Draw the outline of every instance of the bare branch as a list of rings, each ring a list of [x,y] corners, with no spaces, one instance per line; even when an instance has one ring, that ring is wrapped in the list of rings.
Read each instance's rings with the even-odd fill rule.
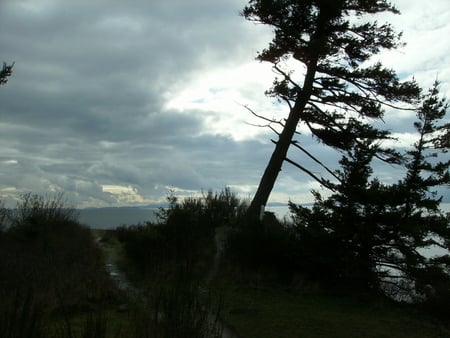
[[[279,124],[283,126],[280,120],[270,119],[255,112],[250,108],[246,105],[243,105],[243,107],[249,111],[252,115],[268,122],[271,123]]]
[[[269,124],[265,125],[262,125],[254,124],[247,122],[243,122],[246,124],[254,127],[263,128],[268,128],[272,130],[273,132],[279,136],[280,136],[280,133],[274,128]]]
[[[273,67],[279,74],[284,76],[286,80],[294,86],[297,90],[301,91],[302,89],[296,82],[291,79],[290,75],[286,73],[286,72],[281,69],[275,64]]]
[[[314,161],[320,165],[322,167],[335,178],[340,182],[341,182],[340,178],[336,175],[335,175],[333,171],[331,170],[326,166],[323,163],[310,153],[304,148],[298,144],[298,142],[294,140],[294,141],[291,142],[292,145],[299,149]]]
[[[303,171],[307,174],[313,178],[321,184],[330,190],[334,191],[334,188],[327,182],[322,178],[319,177],[315,174],[309,170],[297,163],[293,161],[288,158],[285,158],[285,160],[293,165]]]

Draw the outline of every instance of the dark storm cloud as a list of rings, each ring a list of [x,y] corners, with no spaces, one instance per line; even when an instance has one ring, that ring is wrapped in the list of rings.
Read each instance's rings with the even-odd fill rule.
[[[247,1],[235,0],[107,0],[60,1],[56,0],[2,0],[0,4],[0,62],[16,62],[9,82],[0,88],[0,197],[7,199],[29,191],[40,193],[64,191],[77,206],[86,206],[146,203],[163,199],[168,185],[189,191],[211,188],[217,190],[228,184],[245,193],[253,193],[273,148],[268,134],[250,141],[249,137],[236,140],[220,130],[221,123],[230,121],[230,115],[224,116],[206,101],[227,91],[226,83],[207,84],[208,73],[220,68],[220,74],[227,75],[229,69],[237,69],[251,60],[268,43],[264,32],[238,15]],[[275,201],[278,193],[293,197],[306,193],[314,186],[306,175],[300,175],[297,169],[286,163],[275,188]],[[201,110],[188,107],[168,108],[168,102],[178,93],[186,89],[190,82],[205,83],[206,92],[193,93],[205,104]],[[252,77],[247,86],[238,87],[242,95],[250,100],[261,99],[261,106],[272,108],[263,94],[265,88],[256,88],[260,79],[254,73],[237,75]],[[303,141],[321,159],[334,168],[338,157],[307,137]],[[293,150],[290,154],[294,160],[308,161]],[[246,114],[246,110],[241,107],[235,114]],[[124,195],[117,194],[122,186]]]
[[[48,1],[5,1],[0,6],[0,29],[1,59],[8,62],[15,61],[13,77],[0,91],[0,115],[2,167],[2,189],[9,192],[13,187],[18,192],[64,190],[80,204],[89,202],[112,203],[111,195],[102,192],[102,185],[133,186],[143,195],[150,196],[155,186],[173,185],[186,189],[195,189],[227,185],[227,163],[246,168],[245,155],[250,150],[226,137],[208,136],[203,132],[207,129],[201,116],[196,111],[180,113],[164,109],[164,97],[168,95],[194,71],[213,65],[226,64],[236,58],[244,47],[242,43],[251,38],[242,27],[243,22],[238,13],[242,4],[238,2],[182,1],[132,1],[126,2],[97,0],[70,2]],[[245,182],[246,169],[236,170],[239,174],[235,181]],[[236,44],[234,31],[239,32],[241,43]]]

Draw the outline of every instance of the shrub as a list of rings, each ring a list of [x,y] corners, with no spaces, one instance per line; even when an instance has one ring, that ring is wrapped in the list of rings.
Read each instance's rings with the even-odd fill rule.
[[[0,287],[11,292],[15,290],[33,288],[36,297],[50,308],[61,307],[71,308],[82,306],[82,302],[88,302],[103,295],[104,290],[109,290],[104,286],[109,284],[101,258],[100,252],[96,245],[89,229],[84,227],[79,224],[73,211],[65,206],[61,194],[51,198],[46,198],[36,195],[27,194],[23,196],[22,201],[11,215],[11,225],[1,238],[0,254],[2,258],[0,262]]]
[[[1,201],[0,204],[0,236],[7,228],[10,222],[11,216],[10,210],[4,207],[4,205]]]
[[[246,219],[242,219],[230,234],[227,241],[226,250],[229,259],[243,268],[259,271],[264,271],[274,273],[280,281],[289,282],[298,268],[298,247],[296,239],[291,228],[275,219],[275,216],[268,214],[265,218],[263,222],[254,221],[249,223]]]
[[[214,248],[214,228],[235,222],[237,215],[243,211],[243,203],[227,188],[220,193],[214,194],[210,191],[201,198],[189,197],[180,202],[172,193],[167,197],[169,208],[160,208],[158,213],[159,223],[116,228],[118,237],[125,245],[127,256],[134,265],[143,273],[153,271],[160,266],[169,262],[179,263],[189,261],[192,266],[206,265],[205,260],[211,259]]]
[[[200,285],[198,281],[187,266],[179,266],[176,272],[174,280],[168,283],[162,283],[155,298],[155,311],[158,315],[158,319],[155,324],[157,335],[158,337],[201,338],[199,337],[210,338],[221,337],[221,326],[218,321],[220,314],[221,308],[220,304],[213,304],[211,296],[209,292],[201,297],[200,290]]]
[[[23,338],[40,338],[46,337],[43,317],[44,315],[39,307],[34,301],[31,289],[26,292],[21,292],[17,291],[13,294],[9,293],[3,293],[1,294],[2,303],[0,307],[0,337]]]

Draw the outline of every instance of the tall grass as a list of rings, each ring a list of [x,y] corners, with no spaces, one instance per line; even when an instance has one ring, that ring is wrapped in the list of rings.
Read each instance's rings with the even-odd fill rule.
[[[158,337],[200,338],[210,338],[221,337],[222,330],[219,320],[221,312],[221,306],[220,302],[214,302],[210,291],[203,290],[199,282],[192,273],[188,267],[179,268],[173,281],[163,284],[156,288],[155,311],[158,315]]]
[[[43,317],[44,315],[38,305],[34,302],[33,293],[30,289],[24,293],[16,291],[14,295],[1,294],[2,306],[0,306],[0,337],[7,338],[37,338],[46,337],[46,329],[44,325]]]

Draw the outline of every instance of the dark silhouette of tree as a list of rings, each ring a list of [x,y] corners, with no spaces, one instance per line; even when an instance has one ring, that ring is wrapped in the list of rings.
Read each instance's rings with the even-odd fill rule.
[[[406,177],[398,183],[397,187],[399,198],[403,203],[399,205],[399,216],[403,218],[401,221],[400,244],[398,248],[401,257],[403,257],[402,268],[406,275],[415,282],[415,288],[419,291],[426,292],[426,288],[431,287],[450,303],[450,255],[442,255],[427,259],[418,253],[417,249],[427,247],[431,245],[445,249],[450,251],[450,227],[448,217],[439,209],[442,198],[435,189],[439,187],[448,187],[450,183],[450,176],[449,172],[450,160],[444,158],[450,147],[450,123],[442,123],[449,106],[447,102],[439,97],[439,82],[435,83],[423,100],[422,106],[417,110],[417,121],[413,124],[419,136],[412,150],[408,151],[406,155],[407,160],[406,164],[407,172]]]
[[[12,73],[12,69],[14,65],[14,63],[10,65],[7,65],[4,61],[3,66],[3,67],[0,71],[0,85],[3,85],[7,83],[9,75],[10,77]]]
[[[433,245],[449,250],[450,246],[450,228],[448,219],[439,208],[442,199],[433,189],[450,185],[449,160],[442,161],[442,155],[449,149],[450,124],[441,122],[449,105],[439,97],[437,82],[426,96],[417,111],[417,121],[413,124],[419,137],[413,148],[405,153],[401,160],[406,169],[405,179],[389,186],[370,176],[374,173],[370,164],[381,147],[379,140],[389,136],[385,133],[357,123],[359,142],[354,142],[340,161],[342,168],[334,174],[339,178],[337,183],[329,183],[334,193],[325,200],[315,191],[315,205],[311,210],[291,203],[300,240],[304,248],[305,271],[317,278],[326,278],[339,284],[370,291],[384,292],[388,289],[395,294],[403,293],[411,296],[419,292],[425,293],[428,287],[450,301],[450,256],[442,255],[429,259],[419,251]],[[400,155],[390,150],[396,162],[400,162]]]
[[[399,108],[403,103],[412,103],[419,96],[419,89],[414,81],[400,82],[394,70],[385,68],[381,63],[371,62],[371,58],[382,50],[396,48],[400,43],[400,34],[395,33],[390,25],[367,21],[368,15],[386,12],[399,13],[397,9],[385,0],[370,1],[360,0],[250,0],[243,12],[244,17],[248,20],[272,26],[274,33],[273,41],[257,56],[258,60],[272,63],[278,75],[267,94],[287,104],[290,110],[287,119],[274,121],[282,126],[276,145],[248,211],[248,215],[255,216],[259,213],[261,206],[266,204],[300,122],[306,125],[314,136],[326,145],[339,149],[345,146],[351,136],[345,134],[349,118],[382,118],[386,106]],[[297,73],[292,69],[288,69],[287,63],[298,65]],[[311,171],[298,164],[299,168],[311,175]],[[297,80],[299,71],[303,73],[302,80]]]
[[[379,225],[380,217],[385,215],[383,211],[391,197],[385,186],[377,180],[371,180],[372,170],[371,163],[377,153],[383,151],[392,153],[392,162],[400,162],[400,155],[389,149],[382,149],[379,140],[390,138],[388,132],[381,131],[353,119],[352,124],[354,141],[347,143],[348,148],[340,161],[341,169],[334,172],[337,181],[326,183],[333,193],[325,200],[318,191],[313,191],[315,202],[312,209],[294,205],[290,203],[291,210],[294,214],[294,221],[300,240],[300,245],[303,251],[304,271],[315,279],[324,280],[332,284],[366,291],[379,289],[379,282],[376,258],[381,254],[380,249],[386,242],[386,237],[383,233],[391,234],[388,230]]]

